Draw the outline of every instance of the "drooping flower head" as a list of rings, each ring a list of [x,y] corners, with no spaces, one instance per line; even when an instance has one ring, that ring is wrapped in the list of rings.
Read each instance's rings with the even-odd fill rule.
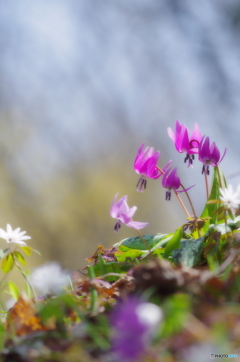
[[[183,124],[181,124],[177,119],[175,126],[175,131],[174,133],[170,127],[167,129],[169,137],[172,139],[175,145],[177,151],[180,153],[186,152],[186,156],[184,160],[184,162],[188,162],[188,167],[193,165],[192,164],[194,159],[194,154],[198,154],[199,145],[202,139],[202,135],[199,128],[197,123],[195,123],[193,132],[192,132]]]
[[[166,192],[166,200],[170,200],[171,198],[171,191],[172,189],[177,190],[180,186],[180,179],[177,174],[177,168],[171,169],[173,168],[169,168],[165,173],[162,179],[162,185],[163,187],[168,189]]]
[[[19,227],[14,230],[12,228],[10,224],[7,224],[7,229],[6,231],[0,228],[0,238],[6,239],[7,243],[13,243],[25,246],[28,245],[22,240],[26,240],[31,239],[31,237],[23,234],[26,234],[26,231],[22,231],[20,232],[21,229]]]
[[[111,325],[113,329],[112,338],[112,348],[118,361],[124,361],[128,362],[137,360],[146,350],[151,341],[152,336],[159,326],[162,318],[162,310],[156,305],[151,303],[141,302],[136,299],[130,298],[121,304],[117,304],[111,316]]]
[[[146,177],[150,178],[155,179],[159,178],[162,174],[162,172],[157,168],[157,164],[160,156],[160,152],[158,151],[154,152],[154,148],[152,147],[148,148],[147,146],[145,150],[143,150],[145,143],[143,143],[140,147],[137,153],[134,163],[134,169],[137,173],[141,175],[141,176],[137,184],[138,190],[142,192],[146,187],[147,182]]]
[[[181,185],[180,179],[177,174],[177,168],[171,169],[173,168],[170,168],[166,170],[162,179],[162,186],[165,188],[167,188],[166,195],[165,199],[170,201],[171,197],[171,191],[172,189],[177,192],[179,193],[187,191],[194,186],[194,185],[186,189],[180,190],[178,190]]]
[[[132,218],[137,209],[136,205],[130,208],[129,207],[127,203],[127,197],[126,195],[121,198],[117,201],[118,192],[114,197],[110,210],[110,215],[114,218],[118,220],[116,224],[115,225],[114,230],[117,232],[121,226],[121,222],[130,227],[138,230],[143,228],[147,226],[148,224],[149,223],[133,221]]]
[[[204,136],[201,141],[199,147],[199,161],[203,162],[202,174],[206,174],[209,175],[209,165],[215,167],[221,162],[225,155],[227,149],[225,148],[224,152],[221,158],[220,153],[220,152],[214,141],[210,146],[210,142],[209,138]]]
[[[240,204],[240,190],[239,185],[236,192],[234,192],[232,185],[228,185],[228,187],[219,189],[220,193],[221,194],[220,199],[227,208],[234,212],[235,210],[239,208]]]

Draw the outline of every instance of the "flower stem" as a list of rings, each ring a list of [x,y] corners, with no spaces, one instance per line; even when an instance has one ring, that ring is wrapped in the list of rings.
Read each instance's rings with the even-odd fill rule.
[[[219,183],[219,184],[221,188],[223,188],[222,179],[220,173],[219,167],[217,165],[216,167],[218,173]]]
[[[149,246],[143,236],[141,232],[137,229],[136,230],[138,233],[143,242],[147,248],[147,251],[148,249],[151,253],[151,250]]]
[[[174,192],[180,203],[183,209],[187,216],[187,217],[191,218],[191,217],[183,202],[178,193],[174,190]]]
[[[176,191],[174,189],[175,194],[179,201],[187,216],[190,217],[191,217],[182,200]],[[196,214],[192,203],[187,191],[185,191],[186,194],[192,210],[195,218],[196,218]],[[164,175],[164,171],[160,168],[157,165],[157,169]],[[181,184],[180,184],[183,189],[184,189],[183,185]]]
[[[209,191],[208,180],[208,176],[205,172],[204,174],[205,178],[206,191],[207,201],[209,197]]]
[[[194,207],[193,206],[191,199],[187,191],[185,191],[185,193],[187,197],[193,213],[195,219],[196,218],[197,218]],[[181,184],[180,184],[183,190],[184,189],[185,189],[183,185]]]

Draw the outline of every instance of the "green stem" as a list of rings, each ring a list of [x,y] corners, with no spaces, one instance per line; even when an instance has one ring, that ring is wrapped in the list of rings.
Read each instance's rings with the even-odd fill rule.
[[[147,249],[148,250],[152,253],[150,248],[143,236],[141,232],[137,229],[136,229],[140,237],[145,245]]]
[[[208,180],[208,176],[204,171],[205,181],[206,191],[207,201],[209,197],[209,191]]]
[[[184,210],[184,211],[188,217],[191,217],[182,200],[175,190],[174,189],[175,194],[177,197],[181,205]],[[196,216],[196,215],[193,205],[189,196],[186,190],[185,192],[186,194],[192,210],[194,215],[195,218]],[[164,171],[160,168],[157,165],[157,169],[164,175]],[[183,185],[181,184],[180,184],[183,189],[184,189]]]
[[[222,183],[222,179],[220,174],[220,170],[218,166],[216,166],[217,172],[218,172],[219,184],[222,189],[224,187]]]

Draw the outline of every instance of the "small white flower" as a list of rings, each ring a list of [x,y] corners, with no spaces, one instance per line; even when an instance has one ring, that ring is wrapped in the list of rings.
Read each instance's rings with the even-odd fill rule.
[[[240,203],[239,187],[237,192],[234,192],[233,189],[232,185],[230,185],[226,188],[221,188],[219,189],[221,194],[220,198],[223,203],[230,209],[233,211],[239,207]]]
[[[163,314],[161,308],[156,305],[152,303],[145,302],[140,304],[136,307],[136,312],[141,323],[143,323],[148,329],[148,333],[149,331],[150,335],[154,334],[157,330],[163,317]]]
[[[41,294],[51,293],[53,294],[57,294],[62,291],[63,288],[69,284],[69,277],[66,271],[62,270],[61,266],[55,262],[50,262],[52,263],[47,263],[35,269],[30,276],[30,281],[33,287],[37,289]]]
[[[12,228],[10,224],[7,224],[7,229],[6,231],[0,228],[0,238],[6,239],[7,243],[13,243],[21,245],[28,245],[22,240],[26,240],[31,239],[31,237],[23,234],[26,234],[26,231],[22,231],[20,232],[21,229],[19,227],[14,230]]]

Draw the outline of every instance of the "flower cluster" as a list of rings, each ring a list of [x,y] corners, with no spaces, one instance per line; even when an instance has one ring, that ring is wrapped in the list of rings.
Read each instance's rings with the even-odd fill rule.
[[[209,166],[217,167],[224,157],[226,152],[226,148],[221,156],[218,148],[215,143],[216,142],[210,143],[209,137],[203,136],[197,123],[195,123],[193,131],[191,131],[177,120],[176,122],[174,131],[170,128],[167,129],[168,134],[174,143],[177,151],[180,153],[187,152],[184,161],[188,163],[188,167],[193,165],[193,161],[196,155],[198,155],[198,160],[203,163],[202,172],[206,178],[210,174]],[[160,151],[155,151],[153,147],[147,147],[144,149],[146,143],[142,143],[137,152],[134,162],[134,171],[140,175],[140,177],[137,183],[137,191],[141,192],[145,190],[147,185],[147,178],[153,179],[157,179],[161,178],[162,187],[167,188],[165,200],[171,200],[171,191],[173,190],[176,195],[182,192],[186,192],[194,186],[194,185],[184,189],[177,172],[177,168],[171,168],[172,159],[161,169],[158,165],[160,155]],[[115,195],[110,211],[111,216],[118,220],[113,230],[118,231],[122,223],[138,230],[145,227],[148,223],[136,222],[131,219],[137,209],[136,206],[129,208],[127,201],[127,196],[123,196],[117,203],[116,199],[117,195]],[[209,197],[208,188],[208,183],[206,179],[207,198]],[[223,198],[230,197],[229,191],[226,196],[223,192],[222,196]],[[190,216],[185,207],[188,218]]]

